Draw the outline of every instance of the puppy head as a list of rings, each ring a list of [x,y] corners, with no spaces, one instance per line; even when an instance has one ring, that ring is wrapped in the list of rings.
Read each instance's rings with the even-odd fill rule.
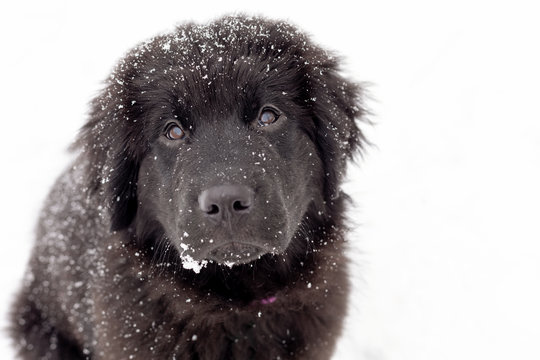
[[[363,137],[355,122],[363,115],[359,102],[359,88],[339,75],[335,58],[316,46],[295,28],[286,23],[237,16],[223,18],[204,26],[185,24],[170,34],[156,37],[132,50],[117,66],[104,90],[94,103],[90,120],[83,129],[80,143],[93,169],[88,179],[92,186],[104,195],[109,205],[112,231],[134,226],[141,241],[164,241],[179,253],[186,262],[203,263],[209,261],[230,265],[250,262],[262,256],[284,253],[314,219],[326,220],[330,216],[347,160],[362,143]]]

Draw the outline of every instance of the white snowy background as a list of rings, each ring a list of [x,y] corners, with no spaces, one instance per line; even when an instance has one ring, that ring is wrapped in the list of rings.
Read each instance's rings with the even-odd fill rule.
[[[83,2],[50,0],[7,2],[0,4],[0,231],[0,325],[5,328],[8,306],[20,281],[31,248],[33,229],[41,203],[53,182],[72,157],[65,151],[85,119],[88,105],[117,59],[133,45],[186,20],[206,21],[225,13],[240,11],[290,20],[312,35],[316,42],[344,56],[344,72],[353,79],[370,82],[368,103],[375,126],[364,128],[374,145],[358,166],[351,169],[346,187],[357,203],[350,215],[357,226],[350,236],[354,291],[351,297],[350,315],[335,360],[540,359],[540,85],[540,12],[533,1],[328,1],[93,1]],[[0,336],[0,359],[14,358],[4,331]]]

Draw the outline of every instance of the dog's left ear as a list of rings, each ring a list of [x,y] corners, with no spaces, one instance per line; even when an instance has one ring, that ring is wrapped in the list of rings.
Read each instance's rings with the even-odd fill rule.
[[[309,66],[308,75],[309,103],[312,110],[312,116],[317,126],[317,143],[320,150],[320,155],[325,165],[325,197],[328,201],[340,196],[340,185],[346,168],[345,162],[361,152],[366,142],[365,138],[357,124],[365,117],[365,111],[362,104],[362,87],[346,79],[339,73],[338,64],[335,58],[319,53],[317,58],[312,60]]]

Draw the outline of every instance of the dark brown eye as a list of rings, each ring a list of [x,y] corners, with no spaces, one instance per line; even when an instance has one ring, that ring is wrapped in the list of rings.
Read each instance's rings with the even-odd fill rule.
[[[186,133],[182,130],[180,126],[175,123],[171,123],[166,126],[165,136],[170,140],[180,140],[184,138]]]
[[[267,126],[275,122],[279,117],[279,115],[274,111],[270,109],[264,109],[260,114],[258,120],[258,124],[261,126]]]

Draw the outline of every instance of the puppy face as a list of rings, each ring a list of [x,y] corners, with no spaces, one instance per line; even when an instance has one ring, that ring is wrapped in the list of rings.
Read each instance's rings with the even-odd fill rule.
[[[336,71],[337,62],[289,24],[257,18],[227,17],[204,26],[184,25],[173,33],[154,38],[131,51],[118,65],[101,96],[95,102],[91,120],[83,130],[82,143],[95,171],[90,176],[89,183],[109,198],[112,230],[134,229],[138,240],[153,252],[173,252],[181,256],[185,266],[196,270],[209,261],[230,265],[249,263],[261,257],[285,254],[295,248],[305,250],[294,243],[309,243],[310,221],[327,219],[339,193],[339,185],[346,160],[361,142],[362,136],[353,119],[362,115],[358,102],[358,88],[343,79]]]
[[[222,62],[211,63],[212,57],[201,56],[198,62],[206,65],[192,71],[181,66],[167,73],[170,78],[186,79],[173,87],[166,87],[170,82],[155,80],[151,91],[165,101],[156,108],[141,111],[150,136],[148,140],[149,150],[140,165],[137,191],[140,213],[163,227],[164,235],[185,258],[201,262],[207,260],[228,264],[248,262],[268,253],[281,253],[286,250],[311,202],[321,202],[322,185],[319,180],[323,177],[322,166],[314,140],[310,135],[315,131],[313,121],[294,99],[297,78],[279,70],[287,65],[276,61],[264,61],[259,58],[245,58],[229,64]],[[274,68],[267,73],[264,65]]]

